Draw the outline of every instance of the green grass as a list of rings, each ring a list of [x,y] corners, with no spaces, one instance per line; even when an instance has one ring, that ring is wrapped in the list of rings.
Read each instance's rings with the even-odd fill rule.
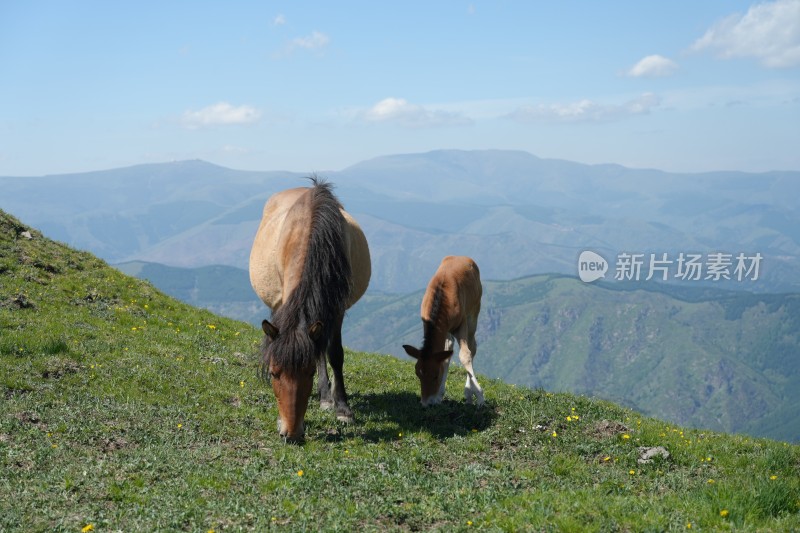
[[[261,332],[246,324],[225,319],[171,300],[147,283],[124,276],[96,258],[52,242],[32,230],[32,240],[22,236],[23,224],[0,212],[0,531],[80,531],[91,525],[94,531],[389,530],[685,531],[691,530],[784,531],[800,530],[800,447],[785,443],[679,428],[600,400],[511,386],[483,377],[487,406],[479,408],[463,404],[464,370],[452,368],[446,402],[423,411],[411,363],[380,355],[347,351],[344,370],[357,422],[346,426],[312,403],[307,416],[307,439],[305,445],[284,445],[276,431],[277,412],[271,388],[257,380],[255,352]],[[639,446],[665,446],[671,457],[639,465]]]

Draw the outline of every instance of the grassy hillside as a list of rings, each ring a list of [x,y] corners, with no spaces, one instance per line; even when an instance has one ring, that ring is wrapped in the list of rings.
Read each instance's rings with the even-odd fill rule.
[[[507,281],[484,281],[483,307],[478,329],[479,355],[476,369],[509,383],[603,397],[656,417],[686,425],[800,442],[800,365],[800,294],[756,294],[705,287],[686,287],[653,283],[589,285],[564,276],[542,275]],[[258,325],[267,312],[250,288],[248,272],[230,267],[177,268],[150,263],[135,262],[117,266],[125,272],[147,280],[179,300]],[[349,312],[344,331],[345,343],[358,349],[393,354],[406,360],[401,344],[420,342],[421,330],[418,308],[422,292],[403,296],[369,293]]]
[[[249,325],[222,318],[171,299],[146,282],[128,277],[92,256],[52,242],[0,210],[0,531],[158,530],[223,531],[280,529],[293,530],[455,530],[674,531],[682,530],[788,531],[800,529],[800,447],[783,443],[680,428],[600,400],[511,386],[483,377],[488,406],[480,409],[464,405],[460,391],[465,375],[455,368],[448,382],[448,402],[422,411],[411,364],[385,356],[347,351],[344,369],[357,421],[347,427],[313,405],[309,410],[306,445],[284,445],[276,434],[274,397],[268,387],[255,379],[254,352],[260,333]],[[640,464],[640,447],[662,446],[670,455]]]
[[[728,432],[742,432],[800,443],[800,365],[800,294],[759,295],[706,288],[688,289],[643,283],[637,287],[587,285],[572,277],[541,275],[504,282],[484,281],[484,294],[477,336],[479,348],[475,368],[508,383],[597,396],[624,404],[635,410],[682,424]],[[381,297],[350,314],[349,333],[363,349],[401,354],[402,343],[419,343],[422,334],[417,312],[422,292],[400,297]]]

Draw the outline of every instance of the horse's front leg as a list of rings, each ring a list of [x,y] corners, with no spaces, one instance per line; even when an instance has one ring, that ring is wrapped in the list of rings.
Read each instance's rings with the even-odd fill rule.
[[[478,406],[484,405],[484,398],[483,391],[477,380],[473,367],[473,360],[477,350],[477,345],[474,336],[474,326],[466,330],[466,335],[461,332],[457,335],[460,347],[459,354],[459,358],[462,365],[466,371],[467,375],[464,391],[465,399],[466,403],[472,403],[474,398]]]
[[[324,410],[328,410],[332,408],[334,404],[331,392],[331,388],[327,370],[327,364],[325,355],[324,354],[317,360],[318,387],[320,398],[320,407]]]
[[[341,327],[337,327],[328,345],[328,355],[333,373],[333,377],[332,392],[336,416],[339,421],[349,423],[354,421],[353,414],[348,404],[343,375],[343,368],[344,352],[341,339]]]

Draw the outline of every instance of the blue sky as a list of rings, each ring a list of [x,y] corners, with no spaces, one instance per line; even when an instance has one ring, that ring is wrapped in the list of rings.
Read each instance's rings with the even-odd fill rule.
[[[11,0],[0,3],[0,175],[36,175],[96,170],[137,164],[199,158],[235,169],[313,171],[337,170],[379,155],[446,149],[520,149],[541,157],[688,172],[718,170],[800,170],[800,0],[782,0],[758,3],[734,1],[620,2],[447,1],[433,2],[115,2]]]

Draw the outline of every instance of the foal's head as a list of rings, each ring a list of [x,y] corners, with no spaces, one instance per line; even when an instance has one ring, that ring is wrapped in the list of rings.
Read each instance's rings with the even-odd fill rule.
[[[447,365],[449,364],[449,358],[453,355],[453,350],[446,350],[432,353],[424,348],[421,350],[409,345],[402,345],[408,355],[416,359],[415,372],[420,381],[421,387],[421,403],[424,408],[437,402],[442,399],[438,394],[443,384],[442,382],[446,374]]]
[[[278,423],[279,434],[288,442],[300,442],[304,437],[304,418],[312,390],[317,358],[321,351],[316,343],[322,333],[322,323],[316,322],[307,328],[298,328],[281,331],[265,319],[261,324],[265,335],[262,347],[262,371],[271,382],[278,405],[279,414]]]

